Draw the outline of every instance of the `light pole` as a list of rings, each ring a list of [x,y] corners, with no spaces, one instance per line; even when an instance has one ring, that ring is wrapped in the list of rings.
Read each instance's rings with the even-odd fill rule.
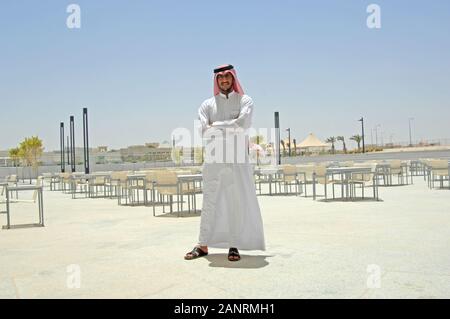
[[[89,144],[88,123],[88,110],[87,108],[83,108],[83,132],[84,152],[84,162],[85,174],[89,174],[90,172],[89,151]]]
[[[375,141],[377,147],[378,145],[378,127],[382,127],[380,126],[382,125],[378,124],[375,126]]]
[[[60,154],[61,160],[61,173],[64,173],[65,171],[65,154],[64,135],[64,123],[62,122],[60,122]]]
[[[69,136],[67,136],[67,144],[66,148],[67,154],[67,165],[71,167],[70,156],[70,143]]]
[[[279,112],[274,112],[275,130],[275,149],[278,165],[282,164],[281,163],[280,141],[280,129],[279,116]]]
[[[288,144],[289,150],[289,158],[291,155],[291,143],[290,132],[290,128],[287,128],[286,130],[288,133],[288,140],[289,146]]]
[[[74,116],[70,116],[70,145],[71,165],[71,169],[72,173],[76,171],[76,163],[75,144],[75,133],[74,120]]]
[[[410,142],[409,146],[411,147],[413,146],[412,144],[412,140],[411,125],[411,121],[415,119],[411,117],[407,120],[409,121],[409,138]]]
[[[363,149],[362,152],[365,153],[365,140],[364,125],[364,120],[362,116],[359,121],[361,122],[362,130],[362,145]]]

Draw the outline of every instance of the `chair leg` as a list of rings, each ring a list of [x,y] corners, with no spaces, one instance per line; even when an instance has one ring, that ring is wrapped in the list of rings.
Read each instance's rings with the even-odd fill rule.
[[[362,199],[364,199],[364,182],[362,182],[361,186],[362,184]]]
[[[152,201],[153,203],[152,207],[153,205],[153,215],[155,218],[155,205],[156,205],[155,201]]]
[[[165,208],[164,195],[162,195],[163,210],[163,213],[165,213]]]

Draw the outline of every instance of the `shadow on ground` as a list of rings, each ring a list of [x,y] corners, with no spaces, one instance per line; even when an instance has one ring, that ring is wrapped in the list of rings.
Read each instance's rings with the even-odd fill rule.
[[[198,217],[202,214],[201,213],[200,211],[195,212],[191,211],[192,212],[187,211],[183,211],[181,212],[165,213],[156,215],[156,217],[169,218],[188,217]]]
[[[222,254],[209,254],[203,258],[207,259],[210,263],[209,266],[212,267],[233,268],[248,269],[256,269],[265,267],[269,265],[269,263],[266,258],[274,256],[266,255],[253,256],[242,254],[241,252],[241,260],[232,262],[228,260],[228,256],[227,252]]]
[[[337,198],[334,199],[332,198],[328,199],[318,199],[317,202],[329,203],[336,202],[383,202],[383,200],[382,199],[366,198],[353,198],[349,199]]]

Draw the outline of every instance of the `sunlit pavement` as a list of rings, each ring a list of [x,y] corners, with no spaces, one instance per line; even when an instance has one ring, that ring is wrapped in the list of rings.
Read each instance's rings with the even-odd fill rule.
[[[118,206],[115,199],[71,199],[70,195],[45,190],[44,197],[46,227],[0,230],[0,298],[7,298],[446,298],[450,298],[450,190],[429,190],[422,178],[417,177],[414,185],[379,189],[382,201],[328,202],[297,196],[258,196],[264,222],[267,251],[241,251],[242,261],[229,263],[225,250],[211,248],[208,257],[189,261],[183,259],[184,254],[193,248],[197,240],[200,217],[196,215],[181,217],[166,215],[158,208],[158,217],[153,217],[152,207],[132,207]],[[11,206],[13,224],[37,222],[37,206],[28,203],[16,203]],[[0,214],[1,224],[6,224],[6,214]],[[201,208],[201,195],[197,204]]]

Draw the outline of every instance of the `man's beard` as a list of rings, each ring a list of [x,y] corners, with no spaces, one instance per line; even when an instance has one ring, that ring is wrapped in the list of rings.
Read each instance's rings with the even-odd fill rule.
[[[225,94],[227,95],[233,91],[233,86],[230,86],[230,88],[226,90],[222,89],[220,89],[221,93]]]

